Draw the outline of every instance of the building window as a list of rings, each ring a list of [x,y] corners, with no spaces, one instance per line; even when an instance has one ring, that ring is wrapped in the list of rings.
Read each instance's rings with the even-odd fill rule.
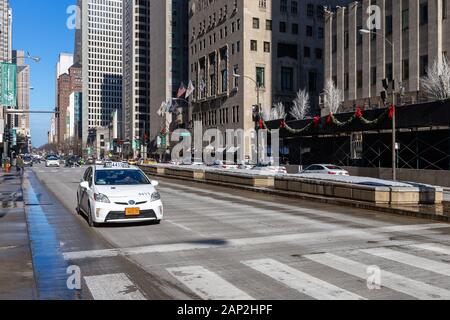
[[[280,22],[279,27],[279,32],[284,33],[286,32],[286,22]]]
[[[310,71],[308,75],[308,86],[309,92],[313,94],[317,92],[317,73],[315,72]]]
[[[322,60],[323,56],[323,50],[320,48],[316,48],[315,51],[315,55],[317,60]]]
[[[265,0],[259,0],[259,7],[265,9],[267,5],[267,1]]]
[[[374,86],[376,85],[377,81],[377,69],[376,67],[372,67],[371,70],[371,85]]]
[[[428,3],[424,3],[420,5],[420,23],[421,25],[425,25],[428,24]]]
[[[422,77],[427,75],[428,69],[428,55],[425,55],[420,57],[420,76]]]
[[[314,4],[307,4],[307,16],[310,17],[314,17]]]
[[[402,11],[402,30],[405,31],[409,29],[409,11],[410,10],[406,9]]]
[[[259,29],[259,25],[260,21],[259,18],[253,18],[253,29]]]
[[[299,25],[297,23],[293,23],[292,26],[292,34],[297,35],[299,32]]]
[[[308,25],[306,28],[306,36],[309,37],[313,37],[313,27]]]
[[[238,88],[239,86],[239,77],[233,77],[233,84],[234,88]],[[237,65],[236,64],[233,68],[233,75],[239,75],[239,69]]]
[[[296,1],[291,1],[291,13],[293,14],[297,14],[298,12],[298,2]]]
[[[402,78],[404,81],[409,79],[409,61],[408,59],[404,59],[402,65]]]
[[[349,73],[345,73],[344,76],[344,90],[349,90]]]
[[[393,64],[391,63],[387,64],[386,65],[386,76],[388,80],[392,81],[393,79]]]
[[[363,72],[362,70],[358,70],[357,73],[357,88],[362,88],[363,86]]]
[[[286,13],[287,11],[287,0],[280,0],[280,12],[282,13]]]
[[[386,35],[391,35],[393,32],[393,19],[392,15],[388,15],[390,16],[386,16]]]
[[[265,87],[265,68],[263,67],[256,67],[256,81],[259,87]]]
[[[222,93],[224,93],[228,91],[228,70],[224,69],[226,70],[222,70],[221,77],[222,75]]]
[[[257,51],[257,41],[255,40],[251,40],[251,51]]]
[[[311,54],[311,50],[310,47],[306,46],[304,48],[304,57],[306,58],[310,58]]]
[[[272,29],[272,20],[266,20],[266,30],[271,31]]]
[[[270,42],[264,42],[264,52],[269,53],[271,52],[271,49]]]
[[[284,91],[289,91],[289,92],[293,91],[293,69],[289,67],[282,67],[281,70],[281,90]]]
[[[319,39],[323,39],[324,37],[324,29],[323,27],[319,27],[318,30],[318,37]]]

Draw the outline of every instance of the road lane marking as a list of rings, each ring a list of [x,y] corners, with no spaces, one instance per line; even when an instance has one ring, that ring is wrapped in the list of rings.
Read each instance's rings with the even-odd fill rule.
[[[376,248],[372,249],[359,250],[362,252],[375,256],[390,260],[422,269],[429,271],[447,276],[450,276],[450,265],[447,263],[440,262],[416,256],[385,248]]]
[[[205,300],[255,300],[251,296],[236,287],[216,274],[200,266],[194,266],[190,267],[174,268],[166,269],[171,275],[201,298]]]
[[[263,259],[261,260],[246,261],[242,263],[259,272],[282,283],[286,286],[306,295],[318,300],[366,300],[365,298],[321,280],[310,275],[271,259]]]
[[[403,293],[416,298],[424,300],[446,300],[450,299],[450,291],[445,289],[434,286],[393,273],[387,271],[381,270],[381,286]],[[310,260],[323,265],[361,279],[367,280],[369,276],[367,273],[369,266],[349,259],[326,253],[326,254],[309,255],[303,256]]]
[[[219,249],[237,247],[241,247],[281,243],[286,243],[316,240],[319,241],[328,241],[333,240],[338,237],[350,237],[354,239],[373,239],[375,238],[383,240],[384,238],[383,233],[388,233],[393,231],[406,232],[429,230],[438,228],[449,227],[445,224],[422,224],[418,225],[400,226],[396,228],[395,226],[367,229],[344,229],[333,231],[329,231],[294,234],[249,238],[231,239],[225,239],[221,242],[213,241],[209,242],[202,239],[198,242],[190,242],[144,246],[131,248],[123,248],[100,250],[73,252],[67,252],[63,254],[66,260],[77,260],[97,258],[112,257],[120,255],[128,256],[155,253],[165,253],[206,249]]]
[[[105,300],[109,301],[114,300],[147,300],[140,291],[126,275],[122,273],[118,274],[102,275],[97,276],[83,277],[92,295],[95,300]]]
[[[450,248],[445,246],[432,243],[427,243],[423,244],[419,244],[411,245],[408,247],[419,249],[430,251],[437,253],[446,255],[450,255]]]

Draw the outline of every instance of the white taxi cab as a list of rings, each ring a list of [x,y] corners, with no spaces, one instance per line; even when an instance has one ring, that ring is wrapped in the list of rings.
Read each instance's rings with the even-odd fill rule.
[[[156,188],[160,184],[156,181],[151,181],[139,168],[123,163],[115,163],[109,162],[102,165],[91,166],[87,169],[78,188],[77,195],[77,213],[87,215],[90,227],[95,227],[100,224],[117,223],[122,223],[153,222],[158,225],[163,218],[163,206],[160,195]]]

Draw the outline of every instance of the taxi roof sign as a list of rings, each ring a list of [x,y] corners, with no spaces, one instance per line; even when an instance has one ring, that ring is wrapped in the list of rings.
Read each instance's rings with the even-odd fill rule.
[[[108,161],[110,162],[105,162],[104,167],[105,168],[109,169],[114,168],[130,168],[130,165],[128,163],[120,162],[114,162]]]

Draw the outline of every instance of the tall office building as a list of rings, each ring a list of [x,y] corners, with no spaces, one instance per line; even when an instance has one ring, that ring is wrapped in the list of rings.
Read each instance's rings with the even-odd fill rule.
[[[90,129],[108,126],[114,111],[118,111],[120,116],[122,109],[122,20],[123,0],[83,0],[82,7],[81,39],[82,45],[82,56],[83,96],[83,108],[82,113],[83,125],[82,143],[87,144]]]
[[[149,132],[150,118],[149,114],[150,98],[150,1],[145,1],[123,0],[123,98],[124,140],[130,141],[131,151],[136,155],[141,152],[141,146],[143,138]]]
[[[62,53],[58,55],[58,60],[56,66],[56,79],[55,92],[56,110],[57,112],[55,118],[55,131],[56,131],[54,143],[58,143],[60,144],[64,143],[64,139],[66,124],[66,113],[68,106],[68,97],[70,93],[70,86],[69,69],[73,63],[73,55],[69,53]]]
[[[325,36],[325,77],[333,81],[343,94],[344,110],[353,109],[356,104],[366,108],[376,108],[384,105],[380,93],[384,90],[382,82],[383,79],[395,80],[397,94],[397,103],[414,103],[426,98],[421,91],[420,84],[421,77],[425,76],[429,65],[447,55],[450,49],[450,0],[376,0],[363,0],[327,13]],[[379,29],[371,30],[379,34],[361,34],[359,29],[367,29],[368,7],[374,4],[378,5],[380,9]],[[390,44],[394,44],[394,54]]]
[[[83,0],[77,0],[77,4],[78,10],[77,8],[76,26],[74,42],[74,64],[81,64],[82,60],[82,30],[81,26],[82,20],[82,14]]]
[[[170,1],[161,0],[151,1],[150,20],[151,39],[150,58],[151,73],[150,78],[150,140],[155,141],[158,135],[167,124],[173,124],[172,130],[177,127],[188,121],[188,105],[182,101],[177,102],[179,109],[178,117],[173,119],[170,115],[168,119],[160,117],[157,113],[163,102],[177,97],[177,92],[182,83],[187,87],[189,80],[189,44],[188,40],[189,34],[189,0],[168,0]],[[166,30],[162,33],[158,30]]]
[[[12,56],[12,10],[9,4],[9,0],[0,0],[0,61],[5,62],[11,62]]]
[[[12,54],[13,57],[12,62],[17,65],[17,109],[26,112],[30,110],[30,66],[25,64],[25,55],[24,51],[20,51],[14,50]],[[26,136],[30,136],[30,117],[29,113],[23,113],[25,114],[15,115],[14,127],[18,129],[22,134]]]

